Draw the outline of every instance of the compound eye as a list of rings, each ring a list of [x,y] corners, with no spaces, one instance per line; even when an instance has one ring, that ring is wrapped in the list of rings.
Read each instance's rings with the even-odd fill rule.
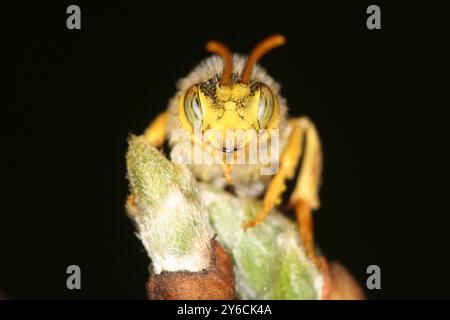
[[[275,100],[273,95],[271,91],[267,85],[261,84],[260,87],[260,97],[258,107],[258,121],[260,128],[266,128],[272,118],[274,111],[274,106]]]
[[[200,129],[202,125],[203,119],[203,114],[199,97],[198,92],[197,86],[193,85],[195,86],[190,87],[186,93],[184,99],[184,110],[186,117],[193,129]]]

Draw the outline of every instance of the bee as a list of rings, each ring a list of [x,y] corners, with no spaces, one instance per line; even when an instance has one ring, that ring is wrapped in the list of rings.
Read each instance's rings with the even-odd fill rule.
[[[178,83],[178,91],[170,101],[167,110],[154,119],[144,133],[145,140],[152,146],[160,148],[167,142],[173,152],[180,144],[180,140],[187,142],[189,146],[199,146],[223,160],[212,163],[192,163],[186,164],[196,179],[223,188],[233,187],[235,193],[242,196],[263,197],[260,213],[252,220],[243,223],[243,228],[251,228],[263,223],[273,208],[280,203],[287,181],[297,177],[296,183],[289,200],[289,207],[294,209],[299,226],[300,237],[310,258],[318,265],[314,249],[313,217],[312,212],[320,206],[318,195],[322,168],[321,143],[315,126],[308,117],[289,117],[286,100],[280,95],[280,85],[257,63],[268,51],[285,44],[286,40],[282,35],[273,35],[260,42],[247,57],[232,53],[225,45],[217,41],[207,42],[206,49],[214,55],[204,60]],[[246,135],[242,138],[227,139],[224,134],[228,130],[263,132],[277,132],[278,148],[269,155],[277,160],[277,170],[271,174],[261,174],[261,163],[229,163],[226,158],[234,157],[242,151],[248,152],[251,146],[271,142],[274,138],[269,134],[263,139],[261,134]],[[174,139],[172,134],[181,128],[187,132],[183,139]],[[217,133],[204,138],[207,132],[212,130]]]

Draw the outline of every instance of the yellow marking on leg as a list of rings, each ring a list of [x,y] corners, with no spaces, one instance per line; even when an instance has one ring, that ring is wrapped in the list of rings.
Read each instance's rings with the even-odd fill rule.
[[[263,222],[267,217],[275,205],[279,203],[282,194],[286,188],[285,181],[294,177],[296,168],[301,155],[303,140],[303,132],[301,127],[294,127],[291,132],[287,144],[280,157],[280,165],[279,170],[272,179],[265,193],[262,210],[259,213],[254,220],[245,223],[243,228],[248,228],[253,227]]]
[[[166,110],[165,112],[161,113],[156,117],[145,131],[144,134],[144,139],[152,146],[159,148],[164,144],[167,124],[169,116],[169,114]]]
[[[232,185],[233,181],[232,180],[231,173],[233,169],[233,167],[231,164],[227,164],[223,162],[222,161],[221,167],[222,165],[222,169],[224,176],[225,180],[227,184],[228,185]]]
[[[299,227],[300,236],[307,255],[314,263],[316,266],[320,267],[319,261],[315,254],[314,235],[314,226],[311,207],[303,200],[299,200],[295,205],[295,211]]]
[[[289,202],[291,206],[294,206],[296,202],[303,200],[314,210],[319,208],[320,204],[318,193],[320,185],[322,166],[322,154],[320,140],[314,124],[307,118],[300,118],[296,121],[297,125],[302,127],[306,134],[305,147],[304,154],[299,176],[298,177],[294,191],[293,191]]]
[[[138,209],[136,199],[136,197],[134,193],[131,193],[128,197],[125,205],[127,213],[130,217],[134,216],[138,214]]]
[[[289,202],[295,209],[300,231],[300,235],[307,255],[315,264],[320,270],[322,267],[318,258],[315,253],[314,234],[314,226],[313,222],[312,211],[318,209],[320,205],[319,197],[318,195],[320,184],[322,168],[322,154],[320,140],[314,124],[307,118],[300,118],[297,125],[303,127],[305,132],[305,145],[304,154],[300,171],[295,187]]]
[[[312,212],[320,206],[318,195],[322,168],[322,155],[319,137],[313,123],[305,117],[290,120],[289,124],[292,128],[287,144],[280,157],[280,167],[279,171],[272,179],[265,194],[263,202],[263,207],[255,219],[244,224],[244,228],[253,227],[263,222],[273,208],[280,200],[282,194],[286,188],[285,183],[287,179],[292,179],[295,174],[295,170],[302,155],[303,144],[305,144],[303,157],[299,175],[297,179],[296,185],[289,202],[290,206],[295,208],[296,213],[299,225],[300,236],[304,245],[306,253],[315,264],[320,267],[319,261],[315,254],[314,247],[314,230]]]

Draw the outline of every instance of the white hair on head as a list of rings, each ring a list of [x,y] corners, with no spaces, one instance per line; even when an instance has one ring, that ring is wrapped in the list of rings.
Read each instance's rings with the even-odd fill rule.
[[[221,75],[224,67],[223,60],[220,56],[215,55],[201,61],[188,75],[180,80],[179,81],[177,86],[179,91],[185,91],[191,86]],[[252,74],[252,79],[266,84],[272,91],[276,95],[278,95],[280,90],[280,85],[268,74],[264,68],[257,64],[254,66]],[[233,54],[233,69],[232,73],[241,75],[247,59],[247,57],[237,54]],[[237,82],[240,80],[236,78]]]

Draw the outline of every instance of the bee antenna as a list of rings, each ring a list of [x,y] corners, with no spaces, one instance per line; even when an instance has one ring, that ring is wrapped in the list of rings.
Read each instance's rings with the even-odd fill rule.
[[[268,37],[257,44],[248,57],[244,68],[241,77],[241,83],[248,84],[252,73],[253,67],[259,59],[269,51],[286,43],[286,38],[281,35],[277,34]]]
[[[214,53],[222,57],[224,65],[221,80],[220,84],[225,86],[229,84],[231,80],[233,65],[232,53],[231,52],[225,45],[218,41],[209,41],[206,45],[207,52],[208,51]]]

